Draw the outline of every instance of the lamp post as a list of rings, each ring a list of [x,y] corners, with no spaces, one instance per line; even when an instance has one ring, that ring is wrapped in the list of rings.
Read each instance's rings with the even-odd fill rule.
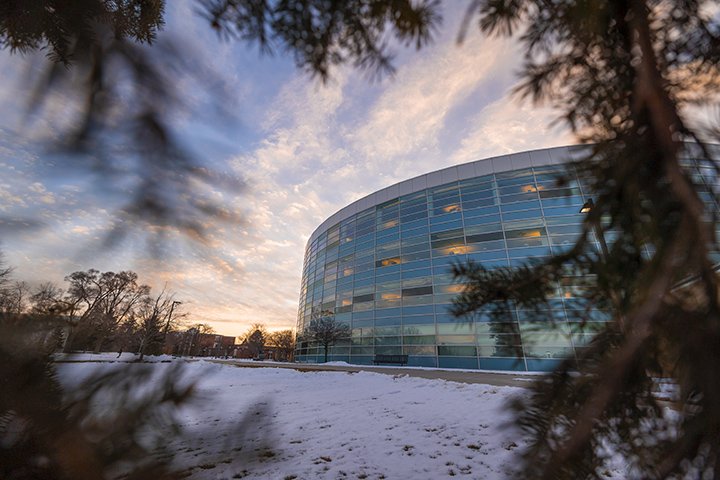
[[[176,305],[179,305],[183,303],[179,301],[172,301],[171,305],[164,328],[163,335],[163,340],[165,341],[167,336],[174,309]]]
[[[590,197],[583,205],[579,211],[579,213],[584,214],[585,214],[590,212],[594,206],[594,201]]]

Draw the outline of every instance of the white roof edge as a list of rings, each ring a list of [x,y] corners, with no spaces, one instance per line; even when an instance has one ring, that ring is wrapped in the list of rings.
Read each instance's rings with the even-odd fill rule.
[[[499,155],[483,159],[450,166],[401,181],[371,193],[351,203],[332,214],[315,229],[307,241],[306,246],[327,229],[361,211],[397,197],[417,192],[436,185],[427,181],[429,175],[436,175],[442,178],[442,174],[451,171],[457,175],[457,182],[491,173],[499,173],[519,169],[545,165],[559,164],[572,159],[570,151],[576,147],[584,148],[588,146],[578,144],[538,149]],[[526,162],[513,162],[513,158],[517,158],[530,156],[531,161],[525,166]],[[457,168],[466,165],[475,165],[483,163],[485,168],[465,169]],[[386,197],[377,193],[392,190],[400,194],[396,196]],[[411,191],[406,191],[408,185],[417,185],[421,188],[411,188]],[[537,153],[547,153],[547,159],[543,158]],[[373,203],[372,199],[385,199]],[[443,183],[450,183],[456,180],[449,180]],[[486,172],[478,175],[478,171]],[[521,165],[513,167],[514,163]],[[401,183],[404,188],[400,188]]]

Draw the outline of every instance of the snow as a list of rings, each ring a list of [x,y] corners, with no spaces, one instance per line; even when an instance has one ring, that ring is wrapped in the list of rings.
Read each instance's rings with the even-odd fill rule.
[[[140,355],[129,352],[123,352],[118,356],[118,352],[108,352],[94,353],[88,352],[86,353],[57,353],[53,355],[53,359],[58,362],[108,362],[106,363],[119,362],[124,363],[137,361]],[[145,355],[143,361],[147,363],[162,362],[169,362],[176,358],[170,355],[165,355],[151,356]]]
[[[413,366],[401,366],[396,364],[384,365],[363,365],[353,364],[343,361],[333,361],[320,363],[294,363],[299,367],[309,367],[318,366],[322,367],[333,366],[337,367],[382,369],[397,370],[444,371],[478,373],[478,372],[512,376],[523,375],[517,380],[528,381],[534,381],[534,379],[525,377],[546,376],[548,372],[536,371],[483,370],[473,369],[449,368]],[[64,362],[107,361],[131,362],[138,360],[139,355],[127,352],[122,353],[119,359],[117,353],[110,352],[65,353],[55,354],[55,360]],[[164,362],[172,360],[211,360],[256,366],[275,365],[287,367],[294,364],[272,360],[265,360],[243,359],[216,357],[191,357],[187,356],[179,357],[167,355],[153,356],[145,355],[144,362]]]
[[[306,372],[277,368],[241,368],[231,363],[217,363],[205,360],[187,362],[156,357],[153,367],[162,373],[183,362],[185,378],[196,381],[197,401],[178,412],[184,435],[167,439],[178,453],[175,462],[194,479],[222,479],[241,478],[264,479],[433,479],[456,475],[476,479],[512,478],[523,442],[506,406],[512,396],[524,394],[524,389],[452,382],[366,372]],[[70,385],[99,368],[139,368],[137,364],[123,363],[135,358],[122,356],[120,362],[115,362],[117,354],[63,357],[76,363],[57,363],[61,380]]]

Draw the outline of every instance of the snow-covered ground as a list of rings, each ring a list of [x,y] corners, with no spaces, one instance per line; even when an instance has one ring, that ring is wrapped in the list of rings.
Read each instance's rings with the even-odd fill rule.
[[[190,478],[211,479],[251,478],[256,479],[433,479],[454,476],[477,479],[513,478],[512,470],[518,463],[516,457],[523,443],[506,407],[511,396],[525,393],[519,388],[467,384],[364,372],[305,372],[276,368],[240,368],[233,365],[200,361],[186,363],[185,374],[196,381],[198,401],[180,412],[179,419],[185,435],[168,439],[178,453],[176,460],[178,466],[188,471]],[[98,368],[138,368],[134,364],[86,362],[99,357],[90,357],[83,362],[57,364],[64,382],[76,381]],[[176,364],[163,357],[154,367],[160,371]],[[113,360],[113,354],[104,356],[103,360]]]

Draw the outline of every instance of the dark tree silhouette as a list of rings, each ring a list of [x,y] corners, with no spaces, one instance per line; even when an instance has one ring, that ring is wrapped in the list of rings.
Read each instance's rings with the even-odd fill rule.
[[[175,421],[176,408],[187,402],[192,391],[191,382],[182,380],[182,365],[161,373],[143,367],[113,370],[107,373],[91,374],[85,379],[75,379],[60,382],[50,354],[62,343],[57,330],[60,325],[50,307],[33,309],[33,314],[0,311],[0,384],[4,388],[0,400],[0,477],[12,479],[30,478],[47,480],[72,478],[83,479],[113,478],[118,475],[139,479],[170,479],[182,477],[169,464],[172,453],[167,451],[165,438],[181,433]],[[51,305],[58,297],[58,290],[47,283],[43,289],[39,306]]]
[[[276,348],[278,355],[277,360],[292,361],[296,343],[295,335],[292,330],[283,330],[281,331],[274,332],[269,335],[269,344]]]
[[[63,300],[64,308],[62,312],[70,317],[78,327],[74,329],[71,340],[67,343],[68,348],[88,347],[99,352],[104,345],[109,345],[120,325],[126,323],[135,312],[135,307],[139,305],[143,299],[149,295],[150,287],[137,283],[138,275],[133,271],[109,272],[100,272],[94,269],[75,272],[66,277],[69,287]]]
[[[350,337],[350,327],[346,324],[337,322],[332,311],[324,310],[318,310],[312,317],[310,322],[306,327],[303,333],[303,337],[308,340],[313,341],[322,346],[324,350],[324,362],[327,362],[329,349],[333,345],[340,339]]]
[[[142,361],[145,354],[159,354],[167,337],[167,332],[172,328],[176,328],[178,313],[175,306],[181,303],[174,300],[174,295],[163,289],[156,297],[152,297],[148,294],[142,297],[130,320],[132,334],[137,345],[138,360]]]
[[[531,434],[523,478],[565,479],[601,478],[613,453],[622,456],[631,478],[716,478],[720,468],[720,379],[712,373],[720,361],[720,309],[716,271],[718,246],[715,235],[718,148],[704,142],[718,140],[717,131],[689,127],[686,108],[718,98],[720,91],[720,20],[710,1],[664,1],[644,0],[591,2],[581,1],[486,0],[471,3],[467,24],[477,18],[481,29],[489,34],[511,35],[517,31],[527,53],[517,93],[557,108],[581,141],[590,143],[585,158],[568,166],[590,180],[594,206],[587,215],[583,231],[572,250],[539,264],[489,271],[476,264],[456,267],[456,275],[469,285],[456,302],[455,311],[460,316],[488,307],[501,308],[511,302],[525,309],[541,311],[553,296],[554,288],[567,275],[590,278],[582,293],[583,305],[611,311],[612,319],[575,361],[567,359],[549,379],[536,383],[530,400],[516,404],[521,425]],[[657,376],[668,376],[679,385],[674,412],[668,413],[653,393]]]
[[[30,301],[32,305],[31,311],[36,314],[45,315],[50,315],[62,311],[63,307],[62,302],[64,291],[53,283],[51,282],[44,282],[36,288],[30,298]]]
[[[439,13],[439,2],[432,0],[411,1],[407,0],[392,1],[362,0],[333,1],[313,0],[285,0],[281,2],[221,0],[198,0],[205,7],[204,15],[221,34],[230,37],[256,41],[264,49],[269,51],[274,43],[293,54],[297,66],[326,80],[330,74],[330,68],[350,61],[355,67],[368,70],[374,74],[393,73],[392,54],[389,50],[385,35],[392,35],[400,43],[420,48],[431,40],[433,31],[441,20]]]
[[[249,348],[249,352],[253,358],[260,358],[261,354],[264,354],[264,347],[267,342],[269,335],[265,326],[259,323],[255,323],[250,328],[244,339]]]

